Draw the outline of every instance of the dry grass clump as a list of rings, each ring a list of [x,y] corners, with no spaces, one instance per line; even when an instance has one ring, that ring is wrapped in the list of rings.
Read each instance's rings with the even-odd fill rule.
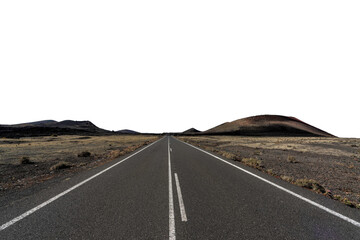
[[[224,157],[231,160],[237,160],[237,156],[235,154],[227,152],[221,151],[220,154]]]
[[[258,156],[262,155],[262,152],[260,150],[256,150],[253,152],[255,153],[253,154]]]
[[[242,158],[241,162],[247,165],[258,169],[263,168],[264,168],[264,165],[261,163],[263,162],[255,158]]]
[[[292,163],[297,163],[299,162],[295,160],[297,159],[293,156],[289,155],[287,159],[287,162]]]
[[[351,201],[347,198],[341,198],[343,199],[339,200],[348,206],[354,208],[360,208],[360,204],[356,204],[355,202]]]
[[[54,171],[68,168],[72,167],[72,164],[69,163],[64,161],[60,161],[62,162],[59,162],[56,164],[50,167],[50,171]]]
[[[107,154],[107,159],[115,159],[119,157],[127,154],[134,151],[139,148],[146,144],[147,144],[151,143],[149,142],[148,141],[143,144],[138,144],[132,145],[121,150],[120,149],[112,150]]]
[[[312,179],[297,179],[294,183],[299,186],[306,188],[311,189],[317,192],[323,193],[327,193],[326,192],[325,188],[314,180]]]
[[[281,179],[285,181],[290,182],[290,183],[294,181],[294,178],[289,176],[283,175],[279,177],[281,178]]]
[[[123,151],[117,150],[111,150],[108,154],[108,159],[114,159],[120,156],[121,156],[122,152]]]
[[[345,204],[350,207],[355,208],[356,208],[360,209],[360,203],[355,203],[357,202],[351,201],[347,198],[345,197],[340,196],[342,195],[335,195],[334,194],[333,199],[335,199]],[[360,202],[360,200],[358,201]]]

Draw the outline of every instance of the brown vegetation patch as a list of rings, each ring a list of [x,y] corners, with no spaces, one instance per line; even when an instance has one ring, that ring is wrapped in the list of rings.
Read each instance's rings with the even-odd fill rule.
[[[92,154],[88,151],[84,151],[80,153],[79,152],[78,157],[90,157],[91,155]]]
[[[261,169],[259,168],[264,168],[264,166],[262,162],[262,161],[259,160],[255,158],[244,158],[240,161],[243,162],[245,164],[254,168]]]

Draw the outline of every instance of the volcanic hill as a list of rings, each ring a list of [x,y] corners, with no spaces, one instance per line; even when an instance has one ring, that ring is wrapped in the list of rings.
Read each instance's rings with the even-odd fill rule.
[[[333,135],[326,132],[322,130],[312,126],[296,118],[277,115],[259,115],[257,116],[249,117],[229,122],[224,123],[208,130],[200,133],[206,135],[232,135],[255,136],[305,136],[334,137]]]
[[[195,134],[200,132],[200,131],[194,128],[191,128],[185,131],[181,133],[184,134],[191,134],[189,135]]]

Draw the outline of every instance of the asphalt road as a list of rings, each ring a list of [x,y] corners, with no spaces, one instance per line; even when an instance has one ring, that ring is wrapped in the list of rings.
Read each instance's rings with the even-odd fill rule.
[[[340,203],[246,167],[238,163],[225,161],[170,137],[166,137],[130,155],[103,166],[75,175],[70,179],[44,184],[33,193],[11,195],[0,197],[0,239],[360,239],[360,210],[348,208]]]

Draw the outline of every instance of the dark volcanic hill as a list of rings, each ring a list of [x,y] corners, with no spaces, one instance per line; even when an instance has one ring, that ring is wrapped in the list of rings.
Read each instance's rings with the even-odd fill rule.
[[[44,120],[46,121],[41,121],[26,123],[10,125],[0,125],[0,137],[8,137],[12,138],[23,137],[43,136],[56,135],[107,135],[112,132],[99,128],[90,121],[79,121],[67,120],[59,122],[52,120]]]
[[[313,136],[330,137],[334,137],[334,136],[322,130],[312,126],[293,117],[289,117],[276,115],[258,115],[260,116],[255,116],[241,119],[230,122],[227,122],[201,133],[203,134],[212,135],[232,135],[255,136]]]
[[[196,134],[200,132],[200,131],[194,128],[191,128],[183,132],[181,133],[183,134]]]

